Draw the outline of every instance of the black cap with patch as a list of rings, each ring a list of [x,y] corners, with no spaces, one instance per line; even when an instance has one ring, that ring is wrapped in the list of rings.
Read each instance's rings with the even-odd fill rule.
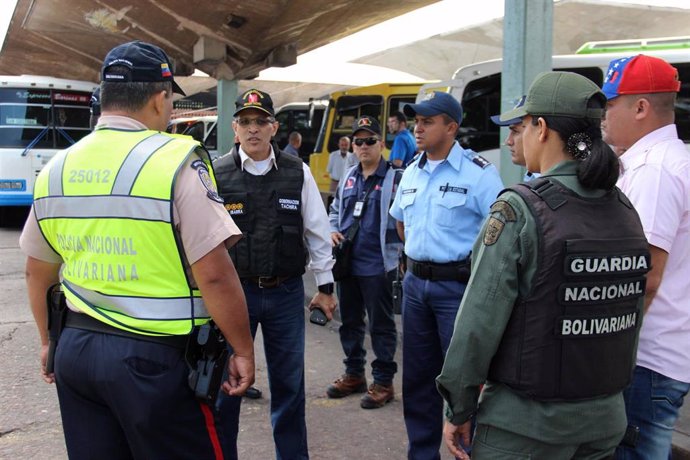
[[[381,130],[380,125],[376,118],[371,117],[366,115],[357,119],[353,125],[352,130],[352,135],[356,134],[359,130],[365,130],[377,136],[381,136]]]
[[[242,110],[249,109],[256,109],[264,112],[273,117],[275,113],[272,100],[269,94],[256,89],[250,89],[239,96],[236,101],[236,110],[233,116],[237,116]]]

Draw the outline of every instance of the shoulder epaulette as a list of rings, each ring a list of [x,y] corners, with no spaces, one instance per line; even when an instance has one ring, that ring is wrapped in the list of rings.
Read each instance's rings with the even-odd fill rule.
[[[473,164],[474,163],[483,169],[491,165],[491,162],[486,159],[480,155],[476,154],[472,159]]]

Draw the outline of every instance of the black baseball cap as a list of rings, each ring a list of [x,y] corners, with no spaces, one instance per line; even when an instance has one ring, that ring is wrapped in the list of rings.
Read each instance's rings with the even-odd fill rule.
[[[237,116],[242,110],[249,109],[256,109],[264,112],[273,117],[275,113],[272,100],[269,94],[256,89],[250,89],[239,96],[236,101],[236,110],[233,116]]]
[[[365,130],[377,136],[381,136],[381,130],[380,125],[377,119],[370,116],[362,116],[355,121],[352,128],[352,135],[356,134],[359,130]]]
[[[140,41],[132,41],[113,48],[106,56],[101,71],[102,81],[119,83],[132,82],[158,82],[171,81],[173,92],[186,96],[184,92],[174,80],[172,66],[166,53],[160,48],[154,45]],[[126,73],[109,73],[109,69],[113,66],[124,66],[130,70]]]

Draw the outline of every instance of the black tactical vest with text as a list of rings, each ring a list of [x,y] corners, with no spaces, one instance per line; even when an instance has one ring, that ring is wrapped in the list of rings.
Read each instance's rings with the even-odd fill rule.
[[[240,278],[251,277],[300,276],[304,273],[307,260],[307,253],[303,235],[302,200],[302,191],[304,180],[304,173],[301,159],[279,152],[275,147],[277,168],[273,168],[264,176],[256,176],[242,171],[236,150],[229,154],[216,160],[213,165],[217,181],[219,194],[224,199],[225,207],[242,232],[243,237],[229,252]]]
[[[538,234],[538,265],[530,292],[517,300],[502,340],[490,366],[489,380],[503,383],[523,396],[542,401],[572,401],[597,398],[622,391],[630,381],[635,362],[637,339],[642,320],[642,309],[638,307],[639,298],[644,295],[646,274],[651,266],[648,246],[638,215],[625,195],[617,188],[600,198],[584,198],[546,177],[527,183],[519,184],[511,188],[524,199],[536,221]]]

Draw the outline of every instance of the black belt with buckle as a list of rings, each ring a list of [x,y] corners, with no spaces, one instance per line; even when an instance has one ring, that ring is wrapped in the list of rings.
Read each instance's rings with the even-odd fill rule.
[[[416,276],[422,279],[434,281],[458,281],[464,283],[468,282],[470,275],[470,264],[468,260],[461,262],[454,262],[441,264],[430,262],[422,262],[414,260],[408,257],[408,269]]]
[[[188,341],[188,335],[179,335],[155,336],[139,334],[120,329],[98,320],[85,313],[78,313],[68,310],[65,327],[74,328],[124,337],[132,339],[156,343],[181,349],[185,349]]]
[[[283,276],[277,276],[265,277],[262,276],[258,277],[248,277],[242,278],[242,281],[246,281],[256,285],[260,288],[275,288],[279,286],[286,281],[293,277]]]

